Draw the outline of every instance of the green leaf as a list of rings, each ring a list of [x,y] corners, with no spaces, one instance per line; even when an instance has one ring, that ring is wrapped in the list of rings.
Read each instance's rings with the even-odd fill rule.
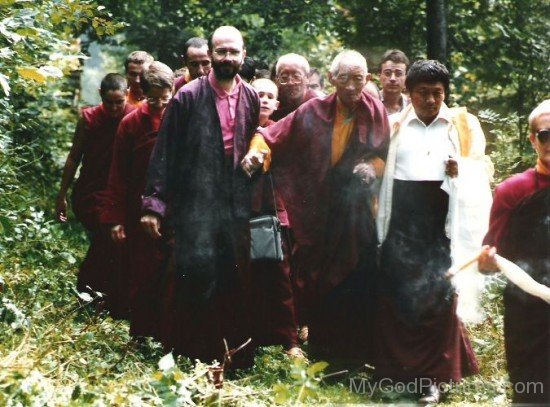
[[[324,371],[329,364],[328,363],[324,361],[320,361],[320,362],[315,363],[307,368],[307,373],[308,377],[312,378],[316,376],[319,373]]]
[[[274,400],[276,404],[284,404],[290,399],[291,395],[287,385],[286,385],[279,383],[273,386],[273,391],[275,394]]]
[[[45,75],[36,68],[34,67],[17,67],[17,72],[22,78],[35,81],[39,83],[45,83],[47,80],[47,76]]]

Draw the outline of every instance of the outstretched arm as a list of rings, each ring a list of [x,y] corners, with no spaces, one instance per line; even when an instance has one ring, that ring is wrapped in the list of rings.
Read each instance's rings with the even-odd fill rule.
[[[77,170],[83,155],[85,135],[85,126],[84,121],[81,117],[77,125],[73,139],[73,143],[63,169],[61,184],[56,201],[56,219],[61,222],[66,222],[67,218],[67,192],[74,179]]]

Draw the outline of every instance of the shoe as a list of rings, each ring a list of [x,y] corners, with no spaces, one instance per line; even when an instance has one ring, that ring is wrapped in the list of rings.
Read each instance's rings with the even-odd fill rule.
[[[298,337],[299,339],[302,343],[307,342],[308,338],[308,326],[306,325],[302,325],[304,326],[301,326],[298,333]]]
[[[300,347],[296,346],[293,347],[285,351],[285,353],[289,358],[294,359],[306,359],[307,357]]]
[[[440,403],[441,393],[439,390],[437,385],[433,384],[432,383],[426,390],[423,394],[423,396],[417,401],[421,404],[426,405],[434,405]]]

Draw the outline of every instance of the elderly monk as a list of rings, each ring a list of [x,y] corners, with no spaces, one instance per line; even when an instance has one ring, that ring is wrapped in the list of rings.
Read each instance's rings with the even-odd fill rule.
[[[309,62],[301,55],[292,53],[283,55],[279,58],[275,66],[275,82],[278,88],[280,105],[277,111],[275,111],[271,118],[274,122],[283,118],[295,110],[302,104],[311,99],[319,96],[318,92],[308,88],[309,81],[308,77],[310,70]]]
[[[132,51],[127,57],[124,63],[126,78],[128,82],[129,90],[128,99],[128,103],[133,106],[136,106],[144,102],[145,97],[140,86],[140,76],[143,71],[154,59],[150,54],[144,51]]]
[[[258,167],[260,162],[269,160],[270,149],[273,157],[272,171],[284,202],[295,239],[293,251],[294,269],[301,291],[296,295],[303,305],[309,325],[309,342],[311,350],[323,356],[359,357],[367,361],[370,349],[368,337],[369,320],[372,316],[372,281],[376,268],[376,240],[374,222],[369,203],[369,187],[382,173],[389,140],[389,129],[386,114],[382,104],[363,91],[368,71],[365,58],[356,51],[344,51],[335,58],[330,68],[329,79],[337,91],[329,96],[310,100],[286,117],[273,125],[260,130],[249,153],[243,162],[244,170],[251,171]]]
[[[172,96],[174,79],[172,70],[162,62],[154,61],[141,73],[140,84],[146,97],[146,102],[123,119],[119,125],[115,140],[106,194],[110,203],[101,216],[101,222],[111,226],[111,237],[114,242],[123,246],[129,251],[126,265],[119,272],[125,276],[130,303],[130,334],[134,337],[142,337],[149,336],[159,338],[160,329],[159,324],[161,309],[163,267],[165,262],[167,249],[166,241],[162,238],[152,242],[140,226],[141,210],[141,198],[145,185],[146,171],[164,111]]]
[[[91,242],[86,257],[80,267],[76,288],[80,291],[94,290],[107,294],[107,306],[114,317],[126,317],[128,305],[125,287],[120,287],[116,280],[117,274],[115,260],[118,256],[107,232],[101,228],[99,217],[105,202],[103,190],[106,188],[113,144],[117,127],[124,116],[135,109],[127,103],[128,86],[125,78],[118,74],[110,73],[103,78],[99,91],[102,101],[100,105],[82,109],[82,116],[77,125],[72,145],[64,167],[61,184],[56,203],[56,211],[58,220],[64,223],[67,219],[67,205],[66,194],[82,161],[82,166],[72,194],[72,207],[76,217],[83,225],[89,234]]]
[[[181,57],[183,64],[187,69],[188,72],[176,79],[175,84],[175,90],[176,92],[184,85],[192,80],[208,74],[211,68],[211,59],[208,53],[208,43],[206,39],[198,37],[192,37],[184,45]]]
[[[172,226],[175,236],[174,263],[176,304],[174,331],[170,342],[165,342],[166,348],[174,348],[175,353],[207,361],[224,359],[224,337],[230,348],[239,347],[248,337],[248,266],[250,254],[249,240],[250,196],[250,180],[239,165],[248,150],[250,141],[258,124],[260,103],[257,92],[237,75],[246,53],[241,33],[234,27],[224,26],[215,30],[209,41],[209,55],[212,61],[212,71],[181,88],[166,110],[151,159],[142,206],[144,213],[142,223],[147,233],[156,240],[161,237],[160,229],[161,222]]]
[[[548,223],[550,212],[550,98],[534,109],[529,118],[530,133],[529,139],[537,154],[536,166],[506,180],[496,188],[490,219],[490,226],[484,242],[496,248],[502,256],[514,262],[521,267],[539,283],[550,286],[550,230]],[[504,330],[507,367],[513,388],[513,403],[550,405],[550,305],[540,299],[522,291],[515,285],[509,282],[504,291]],[[480,269],[496,269],[494,258],[479,262]]]

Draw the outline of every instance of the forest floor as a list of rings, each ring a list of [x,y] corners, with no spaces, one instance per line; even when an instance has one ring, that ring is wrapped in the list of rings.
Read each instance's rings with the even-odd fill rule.
[[[127,322],[114,320],[104,313],[98,313],[85,296],[79,296],[75,289],[76,273],[87,243],[81,229],[75,224],[60,225],[44,219],[43,212],[33,211],[35,217],[11,231],[8,243],[13,249],[2,257],[7,260],[0,264],[0,335],[0,406],[113,405],[196,405],[351,404],[361,405],[414,403],[414,397],[401,390],[398,385],[380,388],[372,381],[369,366],[352,367],[348,373],[331,374],[340,369],[339,363],[312,360],[308,363],[288,359],[278,347],[261,348],[257,351],[254,368],[248,370],[227,372],[223,389],[216,389],[209,379],[210,366],[179,357],[175,361],[171,355],[164,355],[160,346],[152,341],[138,344],[130,339]],[[510,390],[505,369],[502,330],[502,281],[493,280],[484,296],[484,306],[487,316],[483,323],[468,329],[481,369],[480,375],[466,379],[446,395],[443,405],[510,405]]]

